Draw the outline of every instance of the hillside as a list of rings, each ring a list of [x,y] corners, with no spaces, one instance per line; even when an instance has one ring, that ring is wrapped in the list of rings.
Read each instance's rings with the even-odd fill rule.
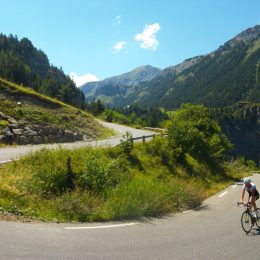
[[[139,87],[140,83],[144,82],[148,82],[158,75],[161,70],[148,65],[146,66],[142,66],[135,69],[127,73],[121,74],[121,75],[109,78],[102,81],[95,82],[91,82],[87,83],[80,87],[80,88],[85,95],[88,101],[92,101],[97,99],[101,99],[104,103],[111,104],[115,106],[121,105],[122,99],[125,99],[126,97],[139,91]]]
[[[170,109],[179,107],[183,103],[188,103],[203,104],[208,107],[223,107],[231,105],[239,101],[260,102],[260,24],[244,31],[211,53],[185,60],[183,63],[165,69],[148,81],[139,82],[134,85],[124,85],[122,81],[117,85],[113,85],[105,84],[94,91],[88,92],[86,96],[89,100],[104,97],[113,106],[124,106],[136,103],[143,105],[154,106],[158,106]],[[107,79],[97,84],[102,84],[110,81]]]
[[[8,37],[0,33],[0,77],[15,83],[34,88],[37,91],[65,102],[77,107],[84,107],[85,101],[83,93],[77,88],[72,80],[60,69],[50,64],[47,55],[41,50],[35,48],[29,39],[25,38],[19,40],[18,38],[11,35]]]
[[[211,109],[211,117],[218,121],[220,124],[222,129],[228,137],[230,141],[234,144],[234,148],[233,153],[235,156],[239,155],[243,155],[253,160],[258,163],[260,163],[260,145],[260,103],[239,102],[231,106],[226,107],[222,108],[217,108]]]
[[[209,107],[221,107],[231,105],[239,101],[243,101],[260,102],[260,25],[253,28],[248,29],[226,43],[217,50],[211,53],[198,58],[196,63],[186,68],[180,72],[176,71],[172,71],[168,69],[160,75],[144,86],[142,92],[136,94],[136,99],[139,103],[146,104],[151,106],[156,105],[171,108],[177,108],[183,103],[189,102],[192,103],[203,104]]]
[[[67,142],[80,141],[86,139],[94,139],[102,136],[107,130],[95,121],[94,118],[87,113],[71,106],[46,96],[40,94],[31,89],[14,84],[0,78],[0,144],[9,142],[8,135],[12,132],[12,142],[19,144],[26,144],[33,143],[37,144],[42,143]]]

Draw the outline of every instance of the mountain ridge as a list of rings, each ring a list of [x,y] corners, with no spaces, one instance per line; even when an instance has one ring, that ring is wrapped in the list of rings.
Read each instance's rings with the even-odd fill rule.
[[[85,95],[87,100],[91,101],[97,98],[90,98],[91,96],[98,97],[100,93],[104,93],[109,95],[118,94],[119,98],[121,96],[120,93],[123,95],[128,92],[132,93],[136,86],[143,82],[152,80],[155,77],[161,72],[161,69],[149,65],[145,65],[136,68],[128,72],[102,80],[103,81],[90,82],[83,85],[80,88]]]
[[[201,103],[208,107],[220,107],[227,106],[240,101],[259,102],[260,98],[260,25],[245,30],[223,44],[213,52],[188,59],[179,64],[165,68],[148,81],[143,81],[131,86],[127,86],[122,82],[112,85],[106,83],[108,79],[98,84],[103,84],[101,88],[95,88],[95,94],[89,92],[85,94],[88,101],[94,100],[99,98],[112,106],[126,106],[135,103],[150,106],[158,106],[171,109],[179,107],[183,103]]]

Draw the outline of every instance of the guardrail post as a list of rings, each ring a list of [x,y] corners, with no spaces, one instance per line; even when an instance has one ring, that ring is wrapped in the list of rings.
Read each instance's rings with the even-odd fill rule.
[[[143,143],[145,143],[145,136],[143,136],[142,139],[143,139]]]

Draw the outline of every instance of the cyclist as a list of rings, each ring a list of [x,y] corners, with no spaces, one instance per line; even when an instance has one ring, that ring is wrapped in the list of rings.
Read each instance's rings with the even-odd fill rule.
[[[250,208],[251,212],[252,211],[251,206],[252,204],[254,210],[253,215],[255,217],[259,217],[258,214],[258,212],[256,210],[256,203],[255,201],[259,198],[259,194],[254,183],[252,183],[250,178],[245,178],[244,180],[244,184],[242,188],[241,194],[241,198],[240,202],[243,203],[244,201],[244,197],[245,191],[246,189],[249,194],[248,202],[250,202],[251,203]]]

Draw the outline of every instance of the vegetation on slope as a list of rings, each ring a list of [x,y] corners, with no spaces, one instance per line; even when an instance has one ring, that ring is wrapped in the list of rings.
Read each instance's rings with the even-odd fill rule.
[[[210,120],[207,109],[201,106],[184,105],[181,110],[176,112],[169,126],[169,138],[158,138],[148,143],[135,145],[127,138],[119,147],[102,149],[93,149],[89,148],[71,151],[60,149],[53,151],[43,150],[7,165],[0,166],[0,209],[4,215],[9,213],[44,220],[71,221],[89,221],[122,219],[146,216],[159,216],[187,208],[199,206],[204,198],[221,189],[236,178],[242,176],[248,168],[242,167],[238,162],[231,164],[224,163],[225,150],[231,148],[228,140],[223,136],[217,123]],[[208,148],[210,152],[205,158],[204,153]]]
[[[0,77],[12,82],[26,86],[30,86],[35,90],[42,93],[78,107],[83,108],[85,103],[85,98],[83,93],[76,87],[74,83],[62,70],[50,65],[47,55],[42,51],[35,48],[29,39],[25,38],[19,40],[15,37],[11,35],[8,37],[0,33]]]
[[[89,93],[89,98],[99,98],[103,101],[107,100],[112,107],[125,106],[137,103],[141,105],[162,107],[166,109],[178,109],[182,103],[202,104],[208,107],[223,107],[228,106],[240,101],[260,102],[260,25],[246,30],[220,47],[215,51],[211,53],[186,60],[182,63],[176,66],[167,68],[154,78],[148,81],[142,82],[131,86],[127,86],[122,83],[112,86],[108,80],[104,88],[100,88],[96,93]]]
[[[234,150],[233,152],[234,156],[242,155],[253,160],[260,165],[260,108],[260,104],[248,102],[239,102],[234,105],[222,108],[214,108],[210,109],[211,117],[219,122],[223,130],[227,135],[230,140],[234,145]]]
[[[55,99],[42,95],[30,88],[28,88],[14,84],[0,78],[0,111],[6,115],[10,116],[17,120],[24,120],[24,124],[32,125],[36,124],[47,125],[59,129],[68,129],[68,130],[83,134],[89,138],[95,138],[103,136],[105,133],[109,134],[107,130],[97,123],[91,115],[84,111],[78,109]],[[6,127],[8,122],[4,125],[4,122],[2,122],[0,128]]]
[[[167,115],[163,110],[156,108],[146,107],[142,107],[136,104],[131,105],[126,107],[115,108],[111,109],[107,107],[98,99],[97,101],[93,101],[86,104],[86,109],[94,115],[106,121],[111,122],[127,125],[131,125],[135,127],[159,127],[163,124],[165,120],[169,119]]]

